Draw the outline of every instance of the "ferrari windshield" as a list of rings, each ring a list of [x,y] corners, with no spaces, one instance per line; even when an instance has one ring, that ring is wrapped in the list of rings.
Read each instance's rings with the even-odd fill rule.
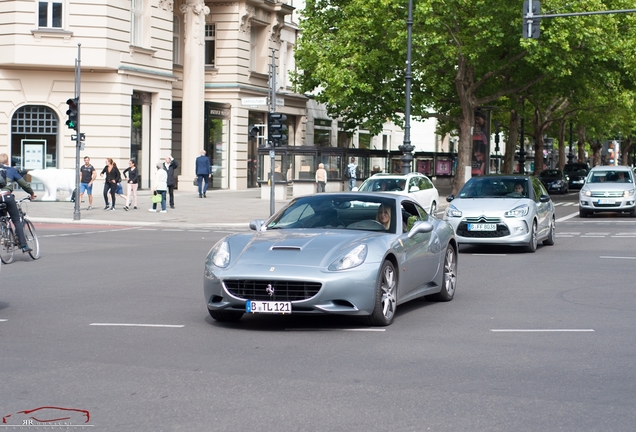
[[[527,177],[473,177],[463,187],[458,194],[458,198],[520,198],[529,196],[530,184]]]
[[[337,194],[317,194],[312,196],[302,197],[291,201],[289,205],[281,210],[267,225],[267,229],[296,229],[301,228],[324,229],[353,229],[396,233],[395,212],[396,203],[394,199],[378,197],[374,198],[356,194],[341,195]]]

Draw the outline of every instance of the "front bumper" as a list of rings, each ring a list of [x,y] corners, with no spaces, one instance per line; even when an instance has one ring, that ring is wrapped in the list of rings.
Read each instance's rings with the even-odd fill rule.
[[[492,244],[503,245],[520,246],[528,244],[531,236],[530,231],[531,224],[530,219],[522,218],[504,218],[492,222],[497,224],[497,231],[472,231],[468,229],[468,223],[465,218],[453,218],[448,220],[455,230],[457,240],[459,244],[464,244],[485,245]]]
[[[249,291],[235,288],[244,286],[247,282],[256,288],[249,290],[250,295],[269,296],[261,287],[269,286],[282,295],[285,286],[306,284],[314,287],[320,283],[319,290],[308,293],[308,297],[300,300],[292,300],[292,314],[326,314],[353,315],[371,315],[375,306],[375,290],[379,267],[378,263],[366,263],[353,269],[333,272],[325,269],[278,265],[273,272],[269,266],[256,266],[248,272],[243,271],[239,274],[231,270],[214,269],[213,271],[206,271],[204,278],[204,295],[209,310],[220,310],[245,312],[245,301],[256,299],[243,297],[239,293]],[[288,301],[288,299],[277,298],[277,293],[269,297],[273,301]]]
[[[634,195],[627,197],[614,197],[610,198],[596,197],[590,197],[579,195],[579,201],[580,209],[589,213],[596,212],[632,212],[636,206],[636,201]]]

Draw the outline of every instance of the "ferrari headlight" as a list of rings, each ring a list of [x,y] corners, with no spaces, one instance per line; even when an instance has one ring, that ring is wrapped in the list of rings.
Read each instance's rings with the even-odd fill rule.
[[[526,204],[524,204],[504,213],[505,218],[506,217],[523,217],[527,215],[529,211],[529,206]]]
[[[209,255],[209,259],[213,265],[220,268],[224,268],[228,266],[230,261],[230,252],[229,245],[227,241],[221,241],[214,246]]]
[[[449,205],[446,211],[446,216],[449,217],[462,217],[462,212],[452,205]]]
[[[632,189],[624,191],[623,196],[624,197],[628,197],[634,195],[635,191],[635,189]]]
[[[366,245],[363,244],[356,247],[335,261],[329,266],[329,270],[333,271],[344,270],[356,267],[360,265],[365,261],[367,254],[368,249]]]

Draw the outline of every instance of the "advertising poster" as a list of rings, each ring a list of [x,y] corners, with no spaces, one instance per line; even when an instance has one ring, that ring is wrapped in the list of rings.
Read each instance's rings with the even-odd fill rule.
[[[473,131],[473,150],[471,168],[472,166],[471,172],[472,176],[480,176],[488,173],[489,164],[489,157],[490,151],[489,147],[490,127],[490,112],[479,110],[475,112],[475,121]]]
[[[29,170],[36,169],[45,169],[45,162],[44,143],[30,141],[23,141],[23,150],[22,163],[23,169]]]

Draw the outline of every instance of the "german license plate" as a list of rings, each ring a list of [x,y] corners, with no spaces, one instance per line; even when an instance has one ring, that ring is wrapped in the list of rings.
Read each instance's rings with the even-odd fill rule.
[[[479,223],[470,223],[472,224],[468,224],[468,231],[496,231],[497,227],[497,225],[495,224]]]
[[[246,313],[258,313],[281,314],[292,314],[292,309],[291,302],[262,301],[251,301],[247,300],[246,303]]]
[[[599,199],[598,202],[598,204],[613,204],[617,201],[614,199]]]

